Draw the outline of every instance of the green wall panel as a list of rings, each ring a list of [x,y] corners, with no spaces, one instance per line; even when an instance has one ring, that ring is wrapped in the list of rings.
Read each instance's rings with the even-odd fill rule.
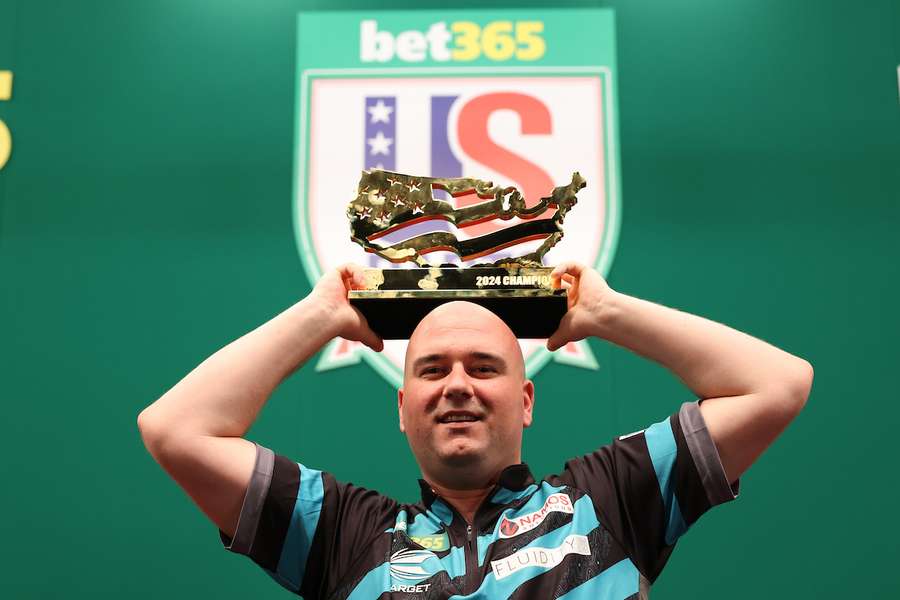
[[[136,415],[206,356],[307,293],[291,224],[296,12],[310,9],[441,8],[441,2],[397,3],[201,1],[60,3],[43,0],[0,0],[0,69],[15,72],[14,96],[0,110],[13,135],[13,154],[0,175],[0,405],[2,416],[0,598],[275,598],[288,596],[250,561],[223,551],[212,526],[144,451],[136,426]],[[817,373],[808,407],[743,479],[741,499],[709,513],[683,538],[653,592],[653,598],[887,598],[899,595],[896,507],[897,337],[900,152],[900,9],[896,2],[682,1],[603,2],[616,11],[623,216],[610,283],[622,291],[719,320],[809,359]],[[367,365],[317,374],[309,363],[277,391],[248,436],[286,455],[404,499],[414,499],[416,467],[395,424],[396,393]],[[526,434],[525,456],[536,472],[558,471],[565,459],[661,419],[692,396],[664,369],[603,342],[591,343],[601,368],[595,373],[552,363],[537,375],[537,422]],[[531,7],[540,14],[539,2],[491,3],[492,8]],[[553,6],[595,6],[599,4],[565,1]]]

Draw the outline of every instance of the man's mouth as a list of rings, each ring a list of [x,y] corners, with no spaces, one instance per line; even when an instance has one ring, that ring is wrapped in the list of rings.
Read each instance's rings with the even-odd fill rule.
[[[437,417],[438,422],[443,424],[452,423],[461,423],[476,422],[481,420],[481,417],[477,414],[465,411],[449,411]]]

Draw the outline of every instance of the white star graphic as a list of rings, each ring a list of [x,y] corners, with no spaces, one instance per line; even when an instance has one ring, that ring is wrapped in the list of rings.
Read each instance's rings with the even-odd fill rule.
[[[371,123],[376,123],[381,122],[386,123],[390,123],[390,114],[393,112],[394,108],[384,104],[383,100],[379,99],[376,105],[368,107],[367,109],[371,116]]]
[[[379,131],[374,138],[367,139],[367,142],[371,147],[370,155],[382,154],[389,155],[390,151],[389,150],[390,146],[393,142],[393,139],[385,137],[382,132]]]

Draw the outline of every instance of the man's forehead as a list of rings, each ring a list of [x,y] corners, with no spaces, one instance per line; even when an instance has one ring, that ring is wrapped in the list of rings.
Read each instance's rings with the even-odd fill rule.
[[[407,366],[410,361],[429,354],[439,354],[448,350],[447,345],[471,347],[475,351],[481,350],[494,354],[521,353],[518,342],[509,327],[496,315],[484,307],[468,302],[455,301],[441,305],[424,317],[412,334],[407,350]]]
[[[471,302],[455,301],[443,304],[435,308],[422,319],[414,331],[410,339],[421,338],[423,334],[444,331],[454,332],[458,330],[461,334],[476,332],[483,332],[491,335],[506,336],[515,341],[515,336],[506,324],[495,314],[486,308]]]

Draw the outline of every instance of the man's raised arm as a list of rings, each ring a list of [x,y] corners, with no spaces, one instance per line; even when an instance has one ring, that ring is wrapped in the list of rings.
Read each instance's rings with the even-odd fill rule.
[[[145,446],[154,458],[187,493],[205,514],[226,534],[233,536],[245,492],[253,470],[256,453],[254,444],[243,437],[276,387],[331,339],[338,336],[361,342],[377,351],[383,348],[383,341],[370,330],[363,316],[348,303],[347,290],[362,287],[362,270],[354,265],[346,265],[323,276],[309,295],[274,318],[213,354],[138,416],[138,424]]]
[[[596,271],[575,263],[558,265],[552,276],[569,290],[569,309],[558,330],[548,341],[548,348],[552,351],[570,342],[592,336],[605,339],[661,364],[677,375],[701,400],[700,409],[708,430],[716,445],[729,482],[735,482],[787,426],[805,404],[811,388],[813,372],[808,362],[762,341],[718,323],[613,291]]]

